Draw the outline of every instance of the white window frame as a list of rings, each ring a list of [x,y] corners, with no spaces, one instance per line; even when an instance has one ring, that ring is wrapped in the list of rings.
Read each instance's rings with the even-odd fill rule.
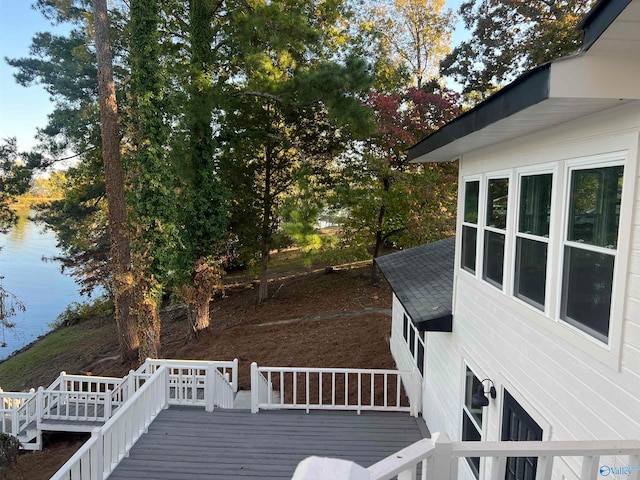
[[[504,293],[508,293],[508,287],[511,277],[511,242],[508,240],[512,237],[513,213],[513,179],[512,170],[503,170],[484,175],[480,185],[479,216],[479,233],[477,243],[477,263],[479,267],[477,271],[477,275],[483,282]],[[508,183],[506,223],[504,230],[487,226],[487,210],[489,182],[492,180],[499,180],[506,179]],[[484,278],[485,262],[485,237],[487,231],[504,235],[505,242],[504,243],[502,284],[498,285],[490,279]]]
[[[626,280],[625,276],[630,254],[633,213],[638,170],[637,160],[638,150],[631,145],[626,148],[619,148],[619,143],[607,151],[608,144],[584,144],[576,155],[559,157],[545,163],[520,166],[511,169],[491,171],[483,174],[474,173],[461,177],[461,182],[480,181],[479,194],[475,274],[463,269],[461,256],[456,257],[456,275],[474,277],[480,280],[479,285],[491,285],[482,279],[484,252],[484,240],[488,179],[508,178],[510,183],[505,248],[505,260],[502,294],[512,299],[517,306],[532,314],[526,316],[537,325],[615,370],[620,370]],[[624,165],[624,173],[617,246],[614,269],[608,343],[604,343],[586,332],[561,319],[564,266],[564,248],[567,236],[568,222],[569,194],[572,170],[595,168],[615,165]],[[519,221],[520,180],[523,176],[547,173],[553,174],[550,226],[547,260],[545,307],[543,311],[514,296],[515,280],[515,257],[517,229]],[[501,291],[493,285],[482,288],[487,295],[496,295]],[[459,197],[459,212],[464,208],[465,192],[460,188]],[[460,214],[458,225],[459,233],[466,224]],[[462,238],[461,234],[456,251],[462,253]],[[591,154],[601,148],[603,153]]]
[[[457,266],[459,270],[465,272],[465,274],[477,277],[479,276],[480,266],[481,263],[479,257],[481,251],[480,242],[482,237],[481,236],[481,204],[483,192],[483,181],[482,177],[478,175],[463,177],[462,182],[460,209],[462,213],[461,217],[460,236],[460,257],[457,261]],[[468,227],[475,228],[476,232],[475,267],[473,272],[468,270],[462,265],[463,259],[463,251],[462,247],[463,237],[462,232],[464,227]],[[464,221],[465,206],[466,200],[466,184],[472,182],[478,182],[477,220],[476,224]]]
[[[426,342],[425,333],[418,330],[411,318],[407,313],[403,313],[403,333],[405,325],[407,326],[407,336],[405,339],[403,334],[403,338],[407,347],[408,353],[412,357],[414,365],[418,368],[421,375],[424,375],[426,355]],[[422,366],[418,362],[419,357],[418,354],[419,346],[422,346],[423,352]],[[412,331],[414,336],[413,349],[413,352],[411,342]]]
[[[480,381],[489,377],[478,375],[478,370],[471,365],[467,360],[463,360],[461,397],[460,420],[460,439],[463,441],[462,437],[464,421],[464,416],[467,415],[475,428],[480,434],[480,441],[484,441],[488,421],[485,414],[485,407],[482,408],[482,425],[478,426],[476,420],[466,406],[465,402],[467,381],[466,376],[467,368]],[[471,476],[475,478],[475,475],[469,463],[465,457],[462,457],[462,462],[470,472]],[[484,457],[480,457],[479,472],[479,478],[483,478],[484,461]]]
[[[510,242],[513,255],[509,266],[512,273],[508,288],[510,297],[519,303],[550,318],[552,310],[551,304],[554,304],[553,291],[554,279],[558,271],[552,268],[553,251],[556,242],[555,227],[556,222],[554,220],[557,213],[556,200],[559,181],[557,165],[544,164],[530,167],[523,167],[515,169],[515,175],[516,181],[512,189],[514,200],[514,214],[513,231]],[[547,245],[547,253],[545,287],[545,303],[542,309],[537,307],[534,303],[518,297],[515,291],[517,274],[516,270],[517,266],[517,237],[538,241],[544,241]],[[521,187],[522,177],[550,174],[552,177],[549,234],[546,238],[519,232],[521,196]]]
[[[619,354],[621,329],[624,304],[624,273],[627,268],[621,268],[621,264],[626,266],[629,244],[624,240],[629,237],[629,225],[631,221],[628,211],[634,201],[633,197],[631,176],[636,174],[635,170],[629,172],[628,152],[622,151],[573,159],[565,162],[565,170],[563,190],[562,225],[562,231],[558,243],[559,273],[556,279],[556,307],[554,318],[558,324],[570,330],[594,344]],[[620,165],[624,168],[618,231],[617,245],[615,252],[607,248],[567,240],[568,235],[571,180],[572,172],[597,168],[615,167]],[[613,277],[611,299],[611,309],[609,319],[609,328],[606,343],[578,326],[568,322],[562,318],[563,290],[563,284],[566,246],[607,254],[614,257]]]

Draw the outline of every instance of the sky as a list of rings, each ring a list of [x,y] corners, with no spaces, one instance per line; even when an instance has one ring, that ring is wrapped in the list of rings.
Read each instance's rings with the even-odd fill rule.
[[[31,8],[32,0],[0,0],[0,139],[16,136],[19,150],[24,152],[35,145],[36,128],[46,126],[47,116],[53,109],[53,105],[42,86],[36,85],[25,88],[17,84],[13,76],[16,70],[6,63],[5,57],[18,58],[28,56],[31,39],[36,32],[47,31],[56,31],[41,13]],[[459,20],[453,39],[454,46],[468,35]],[[446,0],[446,7],[457,11],[463,0]]]

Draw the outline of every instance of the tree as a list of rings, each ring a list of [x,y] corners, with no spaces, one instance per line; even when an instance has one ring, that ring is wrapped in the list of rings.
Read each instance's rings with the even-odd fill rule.
[[[132,145],[127,157],[127,170],[130,187],[128,194],[134,231],[132,244],[136,301],[135,306],[140,338],[140,359],[159,357],[160,344],[160,322],[159,309],[171,272],[174,268],[177,249],[177,205],[175,193],[176,182],[168,157],[168,127],[165,119],[168,108],[165,102],[166,80],[160,58],[159,39],[160,5],[158,0],[132,0],[130,5],[131,39],[129,62],[131,69],[129,97],[128,140]]]
[[[519,74],[536,66],[573,52],[578,49],[583,35],[576,28],[577,23],[593,4],[595,0],[529,0],[525,2],[517,0],[469,0],[461,5],[460,12],[467,28],[474,31],[471,39],[460,44],[441,63],[441,74],[451,77],[463,86],[463,93],[468,94],[475,92],[485,94],[495,87],[511,80]]]
[[[430,79],[438,75],[438,69],[440,61],[450,50],[451,35],[455,18],[451,10],[444,10],[445,0],[380,0],[372,6],[371,10],[374,27],[381,37],[380,48],[382,54],[387,56],[398,66],[407,72],[413,85],[419,89]]]
[[[226,178],[234,193],[231,209],[231,229],[248,248],[255,247],[260,261],[259,301],[264,302],[268,299],[267,268],[274,234],[280,221],[276,213],[284,198],[293,191],[297,171],[305,164],[319,166],[343,147],[348,131],[366,128],[368,116],[356,96],[372,84],[366,64],[359,59],[342,55],[342,62],[333,61],[341,56],[340,45],[346,41],[346,33],[341,27],[345,13],[343,4],[287,0],[272,1],[254,0],[249,3],[250,11],[238,11],[233,20],[232,65],[237,65],[237,72],[230,77],[225,123]]]
[[[227,212],[227,196],[219,175],[219,167],[216,155],[216,144],[212,127],[215,97],[213,93],[214,82],[219,76],[216,70],[221,70],[221,55],[212,46],[212,41],[220,37],[219,32],[225,1],[191,0],[189,5],[190,51],[188,98],[185,122],[187,126],[188,139],[181,171],[186,209],[181,238],[184,248],[182,264],[188,273],[188,283],[180,289],[180,296],[188,302],[191,337],[210,325],[210,303],[216,290],[220,287],[221,269],[219,258],[226,234]],[[216,22],[215,30],[212,22]]]
[[[374,243],[372,254],[374,259],[378,257],[384,245],[394,240],[398,246],[412,246],[448,236],[454,229],[456,166],[451,164],[416,166],[408,164],[406,153],[408,147],[455,117],[459,114],[458,95],[448,91],[428,93],[423,90],[411,88],[404,93],[392,95],[374,92],[369,95],[366,103],[374,113],[378,133],[371,138],[362,151],[344,160],[336,189],[337,197],[336,202],[350,210],[345,227],[345,241],[363,245]],[[373,261],[371,279],[375,284],[378,275],[377,268]]]
[[[0,233],[8,230],[16,222],[16,215],[10,208],[10,203],[18,196],[26,192],[29,188],[31,176],[31,168],[36,159],[30,158],[29,154],[18,152],[16,138],[9,138],[3,140],[0,146]]]
[[[115,87],[113,77],[109,19],[107,11],[106,0],[94,0],[93,6],[96,41],[96,53],[98,65],[98,84],[100,107],[100,122],[102,137],[102,154],[104,165],[104,176],[108,207],[109,232],[111,248],[111,270],[114,286],[115,315],[119,333],[120,346],[123,360],[128,361],[134,359],[140,345],[134,318],[131,310],[133,303],[133,278],[131,270],[131,256],[127,225],[127,220],[124,187],[124,178],[120,154],[120,138]]]

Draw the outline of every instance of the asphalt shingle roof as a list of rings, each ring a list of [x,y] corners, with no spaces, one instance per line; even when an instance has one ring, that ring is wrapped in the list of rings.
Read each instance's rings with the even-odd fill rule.
[[[446,239],[380,257],[376,261],[405,310],[420,331],[451,331],[452,325],[452,306],[455,236]]]

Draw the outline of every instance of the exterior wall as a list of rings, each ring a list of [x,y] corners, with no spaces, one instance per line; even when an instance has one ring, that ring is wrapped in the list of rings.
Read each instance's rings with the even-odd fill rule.
[[[414,363],[406,342],[403,336],[403,319],[406,311],[394,293],[392,307],[392,327],[390,343],[390,348],[398,370],[411,371],[414,367]],[[407,380],[404,385],[408,385]]]
[[[466,155],[461,160],[461,178],[493,172],[511,172],[516,168],[547,164],[554,169],[554,191],[551,232],[552,239],[563,235],[565,164],[572,159],[605,153],[627,151],[616,268],[618,272],[614,286],[614,314],[609,346],[602,345],[575,329],[557,321],[559,291],[551,291],[549,311],[545,314],[456,267],[454,285],[454,320],[452,333],[430,333],[427,337],[426,371],[423,414],[431,432],[445,431],[453,440],[460,440],[465,361],[478,377],[492,379],[499,394],[484,410],[482,439],[490,441],[500,439],[503,390],[507,389],[542,428],[544,440],[640,439],[640,280],[640,200],[638,175],[640,118],[640,104],[636,103]],[[579,460],[571,458],[555,462],[554,478],[576,478]],[[560,247],[550,247],[549,275],[560,276]],[[505,258],[505,284],[509,285],[509,271],[514,265],[508,254]],[[460,479],[470,476],[470,470],[461,462]],[[460,235],[458,235],[455,266],[460,265]],[[513,238],[513,216],[507,229],[507,241]],[[517,204],[510,197],[509,209],[512,213]],[[619,460],[613,466],[627,465]],[[510,184],[517,178],[512,174]]]

